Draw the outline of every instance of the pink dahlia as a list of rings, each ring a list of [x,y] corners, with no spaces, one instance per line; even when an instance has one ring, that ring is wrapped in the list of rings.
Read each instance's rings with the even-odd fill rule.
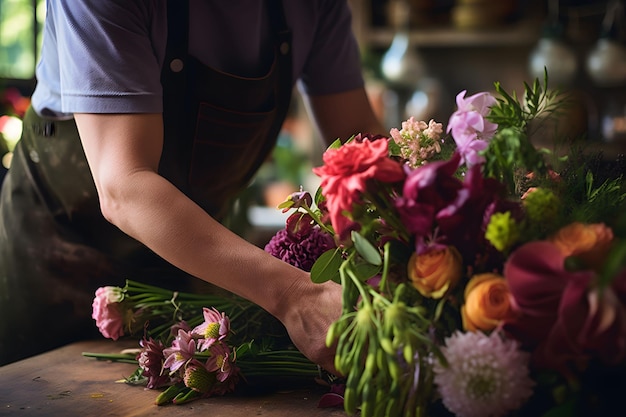
[[[405,175],[400,163],[390,158],[388,154],[388,139],[382,138],[376,140],[364,139],[359,138],[345,144],[338,148],[331,148],[323,154],[324,165],[313,169],[314,173],[321,177],[321,183],[322,193],[326,199],[332,225],[341,240],[353,222],[344,214],[351,212],[354,204],[361,202],[361,196],[366,190],[368,181],[373,180],[389,183],[401,181]]]

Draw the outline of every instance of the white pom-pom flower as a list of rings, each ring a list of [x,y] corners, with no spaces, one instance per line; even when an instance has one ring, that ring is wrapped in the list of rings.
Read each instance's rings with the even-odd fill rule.
[[[520,350],[517,341],[504,339],[496,331],[488,336],[481,332],[471,332],[463,333],[458,331],[446,340],[442,352],[448,362],[447,368],[437,360],[434,365],[435,381],[443,402],[447,409],[459,417],[499,417],[517,409],[531,396],[534,383],[529,376],[528,369],[529,354]]]

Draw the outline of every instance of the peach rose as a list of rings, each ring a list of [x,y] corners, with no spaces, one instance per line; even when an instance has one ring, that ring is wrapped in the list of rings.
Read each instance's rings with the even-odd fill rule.
[[[564,257],[574,256],[580,259],[588,266],[593,269],[598,270],[602,267],[608,253],[613,240],[613,231],[603,223],[585,224],[578,222],[574,222],[555,233],[549,240],[555,244],[560,250]]]
[[[465,289],[465,305],[462,307],[461,312],[464,329],[468,331],[478,331],[476,330],[489,331],[494,329],[505,319],[511,317],[513,313],[512,302],[507,282],[502,276],[491,273],[482,273],[471,278]]]
[[[408,274],[414,286],[423,296],[437,299],[440,298],[457,284],[462,274],[462,259],[458,250],[453,247],[449,246],[443,249],[434,249],[422,254],[414,253],[409,260],[408,267]]]

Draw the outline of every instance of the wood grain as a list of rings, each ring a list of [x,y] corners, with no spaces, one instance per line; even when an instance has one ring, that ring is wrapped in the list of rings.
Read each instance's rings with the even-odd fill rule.
[[[115,353],[125,348],[137,346],[132,343],[103,340],[76,343],[38,356],[0,367],[0,416],[43,416],[66,417],[78,416],[85,417],[118,416],[123,417],[156,416],[176,416],[247,417],[260,416],[283,417],[326,417],[347,415],[340,409],[321,409],[317,407],[318,400],[328,390],[316,384],[297,386],[292,389],[260,394],[242,394],[202,399],[183,405],[156,406],[153,402],[160,391],[114,382],[130,375],[136,369],[133,364],[115,363],[84,357],[81,352]]]

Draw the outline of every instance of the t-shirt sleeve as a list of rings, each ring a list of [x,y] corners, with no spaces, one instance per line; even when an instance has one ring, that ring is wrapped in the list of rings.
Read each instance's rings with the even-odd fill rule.
[[[300,77],[299,87],[305,94],[314,95],[333,94],[357,88],[364,85],[361,65],[359,48],[351,28],[352,20],[351,12],[346,0],[321,0],[320,5],[320,13],[317,19],[317,26],[314,39]]]
[[[99,113],[162,112],[162,89],[160,81],[160,54],[165,45],[166,34],[164,29],[162,45],[155,45],[153,39],[155,20],[152,14],[157,12],[148,6],[149,2],[126,0],[60,0],[57,4],[54,16],[58,48],[62,111],[66,113],[88,112]]]

